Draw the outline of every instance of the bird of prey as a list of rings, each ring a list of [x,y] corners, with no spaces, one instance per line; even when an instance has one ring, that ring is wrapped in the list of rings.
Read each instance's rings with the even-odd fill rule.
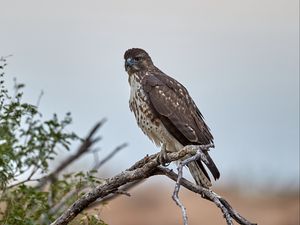
[[[173,152],[181,150],[184,146],[191,145],[202,145],[213,144],[213,137],[208,126],[205,123],[202,115],[194,102],[185,87],[177,81],[164,73],[154,65],[149,55],[145,50],[138,48],[133,48],[126,51],[124,55],[125,63],[125,69],[128,74],[128,79],[130,86],[130,98],[129,103],[130,109],[134,114],[138,125],[147,136],[158,146],[162,148],[161,152]],[[188,167],[196,183],[197,184],[207,188],[211,187],[211,180],[201,160],[188,163]],[[216,166],[206,150],[204,152],[208,160],[207,166],[215,180],[219,178],[220,174]]]

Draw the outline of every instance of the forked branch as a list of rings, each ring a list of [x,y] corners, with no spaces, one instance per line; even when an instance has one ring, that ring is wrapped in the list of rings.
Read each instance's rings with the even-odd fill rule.
[[[136,163],[128,169],[113,177],[108,179],[102,184],[98,186],[84,195],[76,201],[58,218],[50,225],[63,225],[67,224],[91,204],[97,200],[99,201],[107,196],[120,192],[122,186],[132,182],[139,181],[152,176],[159,175],[165,175],[176,182],[174,193],[173,195],[178,205],[180,205],[182,210],[185,224],[187,224],[187,218],[185,209],[178,197],[179,190],[181,185],[194,192],[199,194],[204,198],[215,203],[221,210],[226,220],[227,224],[233,224],[232,219],[242,225],[255,225],[238,214],[230,205],[226,200],[219,196],[211,190],[194,184],[182,177],[182,169],[185,165],[194,160],[200,159],[205,162],[206,160],[205,155],[202,150],[208,150],[206,149],[212,146],[187,146],[178,152],[168,153],[166,163],[168,163],[182,159],[188,155],[192,155],[193,156],[183,161],[178,167],[179,173],[178,175],[171,170],[164,167],[160,166],[159,162],[160,152],[146,157]]]
[[[195,155],[180,162],[177,168],[179,174],[175,174],[172,170],[159,166],[158,170],[162,172],[162,174],[167,176],[176,182],[172,198],[181,209],[183,218],[184,225],[188,225],[188,220],[186,210],[184,206],[181,202],[178,195],[179,191],[181,185],[185,186],[188,189],[194,192],[199,193],[202,197],[215,203],[221,210],[228,225],[233,225],[232,219],[236,220],[239,224],[246,225],[255,225],[244,218],[235,210],[233,209],[227,201],[215,193],[211,190],[194,184],[183,178],[183,167],[187,165],[191,162],[200,159],[204,162],[208,163],[206,156],[202,150],[207,150],[213,146],[205,145],[203,146],[187,146],[184,148],[191,149],[198,149]]]

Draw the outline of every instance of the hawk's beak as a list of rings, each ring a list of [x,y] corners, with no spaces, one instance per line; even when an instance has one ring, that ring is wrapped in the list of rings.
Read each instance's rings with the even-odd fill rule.
[[[134,65],[134,59],[132,58],[128,58],[125,62],[125,66],[126,68],[131,66]]]

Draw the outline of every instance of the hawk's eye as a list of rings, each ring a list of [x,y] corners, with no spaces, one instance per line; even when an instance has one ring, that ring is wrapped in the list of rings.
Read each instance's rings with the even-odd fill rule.
[[[140,61],[141,59],[141,57],[135,57],[134,60],[136,61]]]

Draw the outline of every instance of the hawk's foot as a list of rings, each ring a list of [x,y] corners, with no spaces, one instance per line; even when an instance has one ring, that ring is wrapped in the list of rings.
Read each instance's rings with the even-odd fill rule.
[[[169,160],[166,149],[166,145],[164,143],[161,148],[161,150],[158,157],[158,162],[163,166],[167,166],[171,163],[168,163]]]

